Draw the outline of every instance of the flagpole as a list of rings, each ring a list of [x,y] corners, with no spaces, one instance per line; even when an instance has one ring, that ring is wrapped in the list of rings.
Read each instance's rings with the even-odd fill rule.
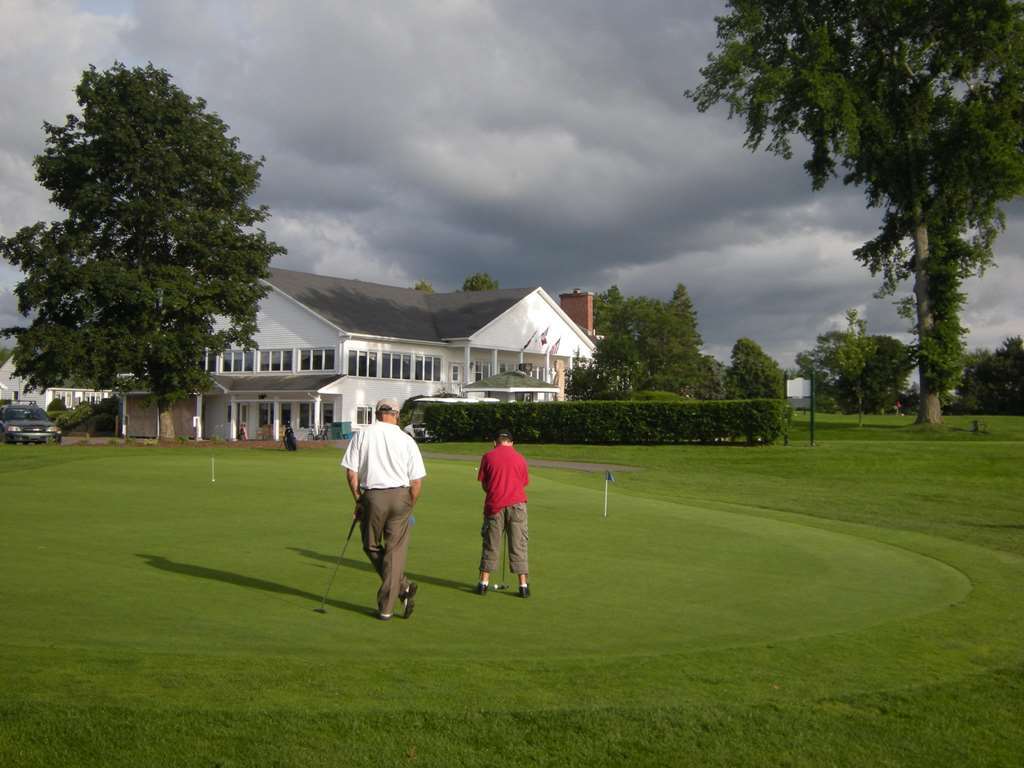
[[[604,493],[604,511],[603,518],[607,519],[608,505],[608,477],[607,472],[605,476]]]

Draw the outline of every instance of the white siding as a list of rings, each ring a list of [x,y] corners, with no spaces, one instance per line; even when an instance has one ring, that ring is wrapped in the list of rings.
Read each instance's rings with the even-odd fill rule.
[[[578,353],[584,358],[591,357],[590,349],[581,337],[582,332],[572,321],[567,321],[541,296],[539,291],[535,291],[524,298],[514,306],[471,338],[473,346],[518,352],[529,339],[534,336],[525,352],[543,355],[550,346],[561,339],[557,356],[569,359]],[[540,345],[540,335],[547,329],[547,346]]]

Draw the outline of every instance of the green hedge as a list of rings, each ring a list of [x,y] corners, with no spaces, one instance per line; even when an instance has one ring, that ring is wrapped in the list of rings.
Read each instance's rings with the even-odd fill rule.
[[[443,441],[472,441],[492,439],[498,429],[509,429],[517,442],[580,444],[643,444],[732,442],[741,439],[750,444],[774,442],[784,435],[788,426],[789,406],[782,400],[756,399],[728,401],[641,402],[623,401],[587,401],[480,404],[431,404],[426,406],[424,416],[427,429]]]

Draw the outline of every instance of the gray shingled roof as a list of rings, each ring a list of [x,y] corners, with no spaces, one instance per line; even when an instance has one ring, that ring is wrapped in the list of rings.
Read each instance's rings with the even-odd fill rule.
[[[428,341],[469,337],[536,289],[530,288],[507,289],[473,292],[431,293],[356,280],[328,277],[272,267],[268,283],[347,332]]]
[[[549,384],[521,371],[515,370],[496,374],[473,383],[465,385],[464,389],[468,391],[494,391],[524,389],[530,389],[540,391],[559,391],[558,385]]]

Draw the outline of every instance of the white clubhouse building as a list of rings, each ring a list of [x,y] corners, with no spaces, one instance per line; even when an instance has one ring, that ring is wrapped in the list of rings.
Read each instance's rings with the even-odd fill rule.
[[[383,396],[402,401],[415,395],[462,394],[464,387],[496,374],[526,368],[540,381],[558,386],[558,398],[564,390],[564,373],[577,356],[588,360],[594,352],[592,294],[577,291],[562,295],[557,303],[542,288],[436,293],[273,268],[266,283],[270,290],[258,308],[254,349],[231,349],[207,355],[205,364],[215,383],[211,389],[174,404],[175,434],[198,439],[238,439],[243,427],[248,439],[280,439],[285,422],[290,422],[301,440],[334,422],[347,422],[351,430],[373,422],[372,405]],[[143,393],[131,393],[124,399],[123,428],[126,436],[160,436],[155,406],[145,406]]]

